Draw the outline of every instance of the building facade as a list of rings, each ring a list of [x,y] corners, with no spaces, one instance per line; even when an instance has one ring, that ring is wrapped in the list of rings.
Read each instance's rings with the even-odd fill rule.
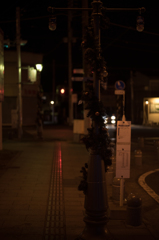
[[[34,53],[25,52],[21,52],[21,88],[22,110],[22,125],[24,126],[31,125],[35,125],[36,116],[37,110],[37,94],[38,88],[40,84],[40,73],[35,68],[35,64],[42,64],[43,59],[43,55]],[[17,51],[12,51],[4,51],[4,69],[5,67],[4,76],[4,100],[2,103],[2,122],[3,126],[12,126],[13,122],[15,121],[16,117],[18,102],[18,96],[19,92],[18,83],[17,55]],[[33,70],[32,73],[32,76],[30,70]]]
[[[138,124],[151,125],[154,123],[158,123],[159,121],[159,112],[158,108],[159,96],[159,73],[151,71],[152,72],[139,72],[138,71],[130,73],[130,78],[126,86],[126,111],[127,119],[131,120],[132,122],[133,123]]]

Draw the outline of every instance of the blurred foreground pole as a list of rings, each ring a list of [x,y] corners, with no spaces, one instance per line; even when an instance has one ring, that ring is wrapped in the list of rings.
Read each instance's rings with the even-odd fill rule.
[[[131,69],[130,74],[130,78],[131,92],[131,122],[134,123],[134,96],[133,81],[133,72]]]
[[[84,221],[87,225],[79,237],[80,240],[105,240],[110,239],[106,226],[108,221],[107,216],[108,205],[107,196],[107,192],[105,178],[105,169],[104,162],[98,154],[98,150],[91,148],[90,158],[88,164],[88,174],[87,181],[88,185],[87,192],[85,196],[85,210],[86,216],[84,217]],[[93,12],[92,14],[94,26],[94,36],[96,56],[98,59],[100,56],[100,21],[102,2],[99,0],[93,0],[92,4],[93,8]],[[97,66],[94,72],[94,87],[96,96],[99,97],[99,81],[98,77]],[[98,134],[98,124],[97,126],[94,121],[93,123],[95,131],[95,134]]]
[[[86,31],[86,27],[88,27],[88,11],[82,11],[82,36],[84,40],[85,33]],[[88,112],[89,111],[85,109],[85,104],[82,105],[84,105],[83,107],[84,115],[83,113],[84,121],[84,134],[86,135],[88,131],[87,130],[89,127],[90,129],[90,118],[87,117]],[[84,75],[83,87],[83,91],[85,91],[85,84],[86,80],[89,76],[88,71],[88,67],[85,60],[84,55],[84,51],[85,51],[83,48],[83,69],[84,73],[83,77]],[[88,8],[88,0],[82,0],[82,8]]]
[[[0,150],[4,149],[3,148],[2,137],[2,103],[0,100],[0,131],[1,129],[0,134]]]
[[[18,138],[21,139],[22,135],[22,100],[21,83],[21,55],[20,38],[20,9],[18,6],[16,9],[16,39],[17,55],[17,63],[18,79],[18,97],[17,101],[18,109]]]
[[[72,126],[73,124],[73,111],[72,94],[72,28],[71,24],[72,18],[72,11],[70,10],[68,10],[68,74],[69,90],[69,125]],[[73,2],[74,1],[70,0],[68,2],[68,7],[72,7],[73,3]]]

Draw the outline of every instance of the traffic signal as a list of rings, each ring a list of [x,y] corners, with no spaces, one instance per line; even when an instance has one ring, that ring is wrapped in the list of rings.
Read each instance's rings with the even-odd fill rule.
[[[144,29],[144,18],[141,16],[139,16],[137,17],[136,28],[138,32],[142,32]]]

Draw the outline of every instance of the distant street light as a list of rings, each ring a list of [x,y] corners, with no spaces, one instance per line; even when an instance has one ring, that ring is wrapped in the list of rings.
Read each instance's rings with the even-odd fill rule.
[[[52,121],[54,124],[55,119],[54,112],[54,101],[52,99],[50,102],[51,106],[52,114],[51,112],[52,116]]]
[[[65,89],[63,87],[61,90],[60,88],[60,93],[63,94],[65,93]]]
[[[54,101],[50,101],[50,104],[53,105],[54,105]]]
[[[43,68],[43,65],[41,64],[36,64],[36,67],[37,71],[41,72]]]

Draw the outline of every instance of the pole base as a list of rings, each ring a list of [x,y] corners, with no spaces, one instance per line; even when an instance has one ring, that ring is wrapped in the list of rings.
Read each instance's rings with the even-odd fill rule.
[[[106,224],[107,224],[107,221],[92,221],[85,218],[84,220],[86,224],[86,226],[83,231],[75,240],[113,240],[113,238],[108,231]]]

